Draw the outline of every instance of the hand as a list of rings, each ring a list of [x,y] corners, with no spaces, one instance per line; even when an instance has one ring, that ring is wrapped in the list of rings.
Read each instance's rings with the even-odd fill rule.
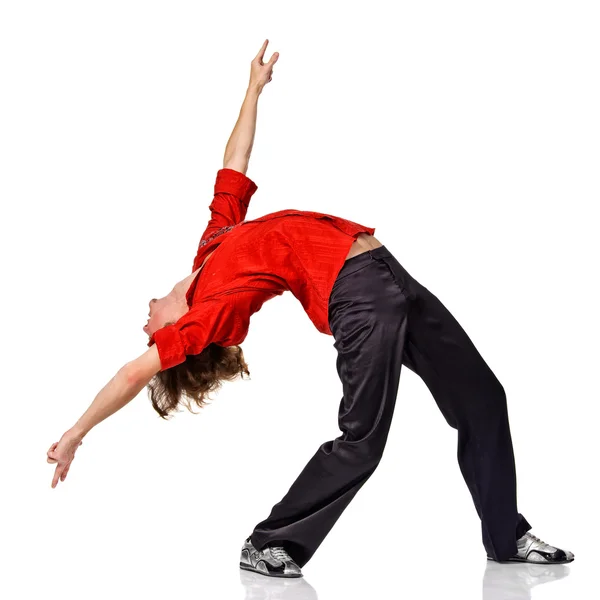
[[[55,488],[59,480],[64,481],[68,472],[76,451],[78,447],[82,444],[82,437],[71,430],[67,430],[63,435],[59,441],[52,444],[47,453],[47,463],[57,463],[51,487]]]
[[[249,87],[255,87],[260,93],[266,84],[271,81],[272,77],[273,66],[278,59],[279,53],[275,52],[267,64],[263,63],[264,56],[268,43],[268,39],[266,39],[258,53],[251,63],[251,71]]]

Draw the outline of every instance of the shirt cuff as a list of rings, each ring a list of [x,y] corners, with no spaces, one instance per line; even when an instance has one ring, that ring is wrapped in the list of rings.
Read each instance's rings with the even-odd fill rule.
[[[165,370],[182,363],[186,361],[186,356],[184,344],[178,326],[174,325],[169,325],[155,331],[149,344],[156,343],[161,365],[161,371]]]
[[[214,187],[214,193],[229,193],[235,196],[241,200],[247,205],[251,197],[257,189],[257,185],[249,178],[244,174],[235,170],[227,168],[218,170]]]

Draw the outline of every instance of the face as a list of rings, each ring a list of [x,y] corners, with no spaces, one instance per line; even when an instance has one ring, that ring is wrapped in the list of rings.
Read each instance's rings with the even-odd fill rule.
[[[154,298],[149,302],[149,318],[142,330],[149,336],[153,335],[155,331],[164,327],[166,322],[175,322],[184,314],[181,309],[180,303],[176,299],[175,290],[174,290],[166,296],[158,299]]]

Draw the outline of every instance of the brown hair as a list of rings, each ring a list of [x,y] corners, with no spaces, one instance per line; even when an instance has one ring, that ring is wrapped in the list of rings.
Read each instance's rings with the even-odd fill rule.
[[[190,406],[193,401],[200,409],[207,404],[208,394],[219,389],[224,381],[232,381],[239,376],[243,379],[245,375],[250,375],[241,346],[233,346],[225,347],[211,343],[200,353],[196,355],[186,355],[186,361],[168,369],[157,372],[147,385],[152,405],[161,418],[168,419],[171,412],[181,412],[176,409],[180,404],[196,415]]]

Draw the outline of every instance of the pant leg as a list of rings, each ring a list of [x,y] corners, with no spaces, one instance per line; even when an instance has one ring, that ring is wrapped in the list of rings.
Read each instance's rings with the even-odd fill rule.
[[[532,527],[517,509],[517,492],[516,473],[505,390],[459,323],[437,297],[412,277],[388,251],[378,248],[375,252],[378,259],[385,262],[401,283],[411,302],[411,309],[404,355],[404,364],[420,376],[428,387],[445,419],[458,433],[457,459],[463,476],[471,494],[482,525],[482,540],[487,553],[494,559],[505,560],[517,552],[516,539]]]
[[[280,502],[274,506],[268,518],[256,525],[250,539],[256,548],[281,544],[301,567],[308,562],[349,503],[378,466],[382,456],[392,418],[399,382],[407,324],[408,302],[389,270],[367,252],[347,260],[337,278],[329,298],[329,320],[337,351],[336,367],[342,383],[343,396],[339,405],[338,422],[342,435],[321,445]]]

